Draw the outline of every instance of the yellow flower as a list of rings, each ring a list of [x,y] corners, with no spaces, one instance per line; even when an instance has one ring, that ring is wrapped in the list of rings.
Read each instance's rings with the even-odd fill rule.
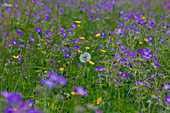
[[[142,19],[145,20],[147,18],[144,16],[142,16]]]
[[[93,52],[94,52],[94,50],[90,51]]]
[[[144,38],[145,41],[148,42],[148,39]]]
[[[44,71],[44,73],[47,73],[47,71]]]
[[[47,43],[44,43],[44,45],[47,45]]]
[[[100,104],[102,100],[102,97],[99,97],[97,100],[97,104]]]
[[[60,61],[59,59],[58,63],[62,62]]]
[[[102,36],[101,35],[99,32],[97,35],[96,33],[96,37]]]
[[[37,44],[37,46],[40,46],[40,44]]]
[[[85,49],[90,49],[90,47],[85,47]]]
[[[18,59],[20,57],[18,56],[13,55],[13,59],[14,58]]]
[[[89,60],[89,62],[91,65],[95,65],[95,63]]]
[[[113,36],[112,38],[109,40],[113,40]]]
[[[115,43],[112,43],[112,47],[115,47]]]
[[[70,93],[73,95],[78,95],[78,93],[72,92]]]
[[[77,25],[77,27],[80,27],[80,25]]]
[[[105,50],[101,49],[99,50],[102,52],[107,52]]]
[[[75,23],[80,24],[82,22],[80,21],[75,21]]]
[[[82,37],[78,37],[83,40],[86,38]]]
[[[63,71],[64,71],[64,68],[61,68],[58,70]]]
[[[78,51],[79,53],[83,53],[83,51],[79,50]]]
[[[42,51],[41,52],[41,53],[46,54],[46,52]]]
[[[144,42],[139,42],[139,44],[142,44]]]

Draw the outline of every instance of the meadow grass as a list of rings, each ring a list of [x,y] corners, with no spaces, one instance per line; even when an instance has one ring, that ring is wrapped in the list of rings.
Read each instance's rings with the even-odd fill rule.
[[[170,112],[170,72],[169,59],[170,15],[170,3],[166,0],[43,0],[5,0],[0,2],[0,38],[0,93],[0,112],[11,113],[39,113],[43,112],[48,113],[113,113],[156,113],[161,112],[166,113]]]

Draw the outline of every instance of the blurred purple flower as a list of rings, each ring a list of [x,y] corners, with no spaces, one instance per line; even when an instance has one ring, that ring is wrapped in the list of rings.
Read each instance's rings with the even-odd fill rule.
[[[170,96],[165,96],[165,100],[164,98],[165,102],[167,102],[167,104],[170,104]]]
[[[163,86],[164,88],[169,90],[170,89],[170,85],[165,83],[163,83]]]
[[[75,93],[79,93],[80,95],[87,96],[88,95],[88,91],[84,90],[85,89],[81,86],[77,86],[79,87],[74,87],[74,91]]]
[[[34,29],[38,34],[42,33],[42,29],[37,27]]]
[[[25,47],[25,44],[19,44],[18,46],[23,47],[21,48]]]
[[[41,81],[42,86],[43,85],[45,85],[49,88],[55,87],[56,85],[53,81],[44,79]]]
[[[17,104],[21,102],[22,98],[23,97],[19,94],[15,93],[8,93],[7,91],[3,91],[2,93],[1,91],[1,95],[3,95],[9,104]]]
[[[22,31],[21,30],[17,30],[16,32],[21,38],[22,36]]]
[[[149,49],[146,49],[142,50],[142,56],[148,59],[150,59],[152,56],[152,52],[150,51],[153,51]]]
[[[104,68],[99,66],[96,68],[93,69],[103,72],[107,70],[104,70]]]
[[[76,28],[76,25],[74,24],[72,24],[71,28]]]
[[[96,113],[104,113],[98,110],[96,110]]]
[[[52,35],[51,31],[47,30],[46,29],[46,34],[43,34],[47,37],[53,36]]]
[[[14,38],[14,40],[12,40],[12,44],[16,46],[17,46],[17,42]]]
[[[60,75],[61,76],[56,76],[58,77],[54,80],[60,84],[65,85],[66,85],[67,81],[67,79]]]

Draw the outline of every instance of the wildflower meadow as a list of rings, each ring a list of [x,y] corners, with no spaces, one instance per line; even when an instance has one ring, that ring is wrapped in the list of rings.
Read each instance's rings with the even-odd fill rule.
[[[170,0],[0,0],[0,113],[170,113],[170,47]]]

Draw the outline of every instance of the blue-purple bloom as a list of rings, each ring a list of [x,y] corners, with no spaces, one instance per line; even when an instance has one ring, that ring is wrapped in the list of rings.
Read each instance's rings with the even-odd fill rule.
[[[53,82],[55,81],[49,80],[44,79],[44,80],[41,81],[42,86],[43,85],[45,85],[49,88],[52,88],[56,86],[57,85]]]
[[[16,46],[17,46],[17,42],[14,38],[14,40],[12,40],[12,44]]]
[[[21,48],[25,47],[25,44],[19,44],[18,46],[23,47]]]
[[[107,71],[103,69],[105,68],[98,66],[98,67],[93,69],[100,71],[102,71],[100,72]]]
[[[163,83],[163,86],[164,88],[169,90],[170,89],[170,85],[165,83]]]
[[[21,30],[17,30],[16,32],[21,38],[22,36],[22,31]]]
[[[67,81],[67,79],[60,75],[59,77],[58,75],[55,81],[60,84],[62,85],[66,85]]]
[[[3,95],[7,101],[8,103],[14,105],[12,104],[17,104],[21,102],[22,98],[22,96],[20,94],[16,93],[8,93],[7,91],[3,91],[2,93],[1,91],[1,95]]]
[[[37,27],[34,29],[38,34],[42,33],[42,29]]]
[[[165,96],[165,100],[164,98],[165,102],[167,102],[167,104],[170,104],[170,95],[168,96],[169,95]]]
[[[104,113],[98,110],[96,110],[96,113]]]
[[[79,87],[74,87],[74,91],[75,93],[79,93],[80,95],[87,96],[88,95],[88,91],[84,90],[85,89],[81,86],[77,86]]]
[[[152,56],[152,52],[150,51],[153,51],[149,49],[146,49],[142,50],[142,56],[148,59],[150,59]]]

